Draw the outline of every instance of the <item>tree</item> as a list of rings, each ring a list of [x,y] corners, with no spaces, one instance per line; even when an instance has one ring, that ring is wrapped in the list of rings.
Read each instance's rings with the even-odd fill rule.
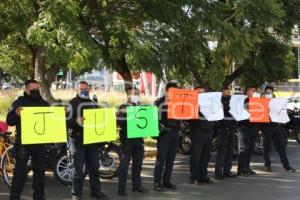
[[[255,66],[249,65],[249,59],[253,57],[253,52],[262,45],[270,44],[265,42],[271,37],[281,43],[287,43],[293,24],[300,20],[297,14],[293,16],[286,13],[292,9],[294,13],[299,7],[300,2],[294,1],[257,1],[245,0],[241,1],[231,0],[207,1],[162,1],[166,5],[161,7],[161,2],[157,3],[145,0],[150,6],[144,8],[152,7],[147,12],[155,18],[159,20],[159,25],[153,25],[153,31],[160,42],[157,46],[157,52],[163,52],[164,61],[170,73],[177,75],[178,79],[191,81],[196,80],[196,83],[205,85],[215,89],[219,89],[224,85],[229,85],[234,80],[243,74],[252,70],[255,71]],[[277,52],[283,53],[280,57],[285,57],[289,54],[291,49],[286,46],[285,51],[277,48]],[[269,73],[264,73],[257,82],[263,82],[272,78]],[[168,17],[169,13],[173,13],[171,21]],[[163,12],[156,12],[162,8],[167,9]],[[235,62],[236,70],[232,72],[233,65]],[[279,80],[287,77],[285,73]],[[259,66],[265,68],[270,67],[267,65]],[[281,48],[279,44],[272,47]],[[282,66],[275,65],[274,67],[282,68]],[[213,42],[215,47],[210,47]],[[290,8],[291,4],[295,7]]]

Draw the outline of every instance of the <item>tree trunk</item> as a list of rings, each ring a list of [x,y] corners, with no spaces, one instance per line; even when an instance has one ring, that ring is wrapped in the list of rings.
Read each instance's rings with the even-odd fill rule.
[[[121,75],[124,81],[125,89],[125,91],[128,87],[129,88],[133,86],[133,82],[130,70],[126,61],[125,55],[122,55],[122,56],[116,67],[116,71]]]
[[[31,53],[32,54],[31,63],[29,70],[30,77],[28,78],[33,79],[35,78],[35,64],[37,49],[32,47],[30,47]]]
[[[236,70],[229,75],[227,76],[226,77],[223,83],[223,87],[228,86],[239,76],[243,73],[243,67],[238,67]]]
[[[43,53],[43,49],[39,47],[38,47],[36,52],[35,65],[35,80],[39,81],[40,85],[40,91],[43,98],[50,103],[56,102],[50,90],[50,88],[47,83],[47,81],[45,77],[45,59]]]

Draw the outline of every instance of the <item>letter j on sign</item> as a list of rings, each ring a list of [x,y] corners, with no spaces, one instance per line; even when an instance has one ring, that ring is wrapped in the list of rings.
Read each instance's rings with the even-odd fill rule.
[[[23,145],[30,144],[37,144],[58,143],[65,143],[67,140],[66,122],[66,118],[65,109],[62,107],[23,107],[21,114],[21,141]]]
[[[128,138],[138,138],[153,137],[157,137],[159,133],[158,122],[158,112],[157,107],[153,106],[129,106],[131,107],[127,107],[127,134]]]

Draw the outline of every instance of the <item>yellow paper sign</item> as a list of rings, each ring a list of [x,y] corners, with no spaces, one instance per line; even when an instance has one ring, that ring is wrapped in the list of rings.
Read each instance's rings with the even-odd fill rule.
[[[64,107],[23,107],[21,114],[21,140],[22,144],[38,144],[59,143],[66,143],[67,139],[66,118],[65,109]]]
[[[117,139],[117,135],[116,114],[115,115],[116,111],[114,108],[106,108],[104,109],[87,109],[83,111],[84,119],[84,135],[83,139],[84,144],[89,144],[114,141]]]

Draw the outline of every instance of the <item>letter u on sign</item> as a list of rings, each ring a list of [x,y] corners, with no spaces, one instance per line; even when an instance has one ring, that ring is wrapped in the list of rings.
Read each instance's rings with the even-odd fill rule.
[[[116,117],[115,112],[117,111],[113,108],[106,108],[104,109],[87,109],[83,111],[84,117],[85,118],[84,123],[84,135],[83,140],[84,138],[84,144],[88,144],[105,142],[114,141],[116,140],[116,135],[117,131],[116,126]]]

